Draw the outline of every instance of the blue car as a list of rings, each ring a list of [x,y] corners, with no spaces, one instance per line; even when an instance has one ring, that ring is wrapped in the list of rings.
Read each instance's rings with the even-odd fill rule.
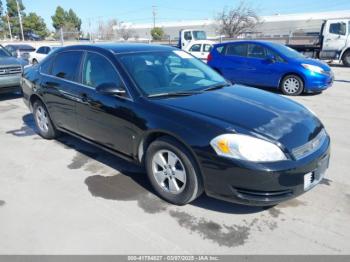
[[[311,93],[318,93],[332,86],[334,75],[330,67],[325,63],[318,60],[306,58],[301,54],[294,50],[284,45],[276,43],[261,41],[237,41],[217,44],[216,44],[208,57],[208,65],[232,82],[257,87],[271,87],[280,89],[285,95],[296,96],[304,92]]]

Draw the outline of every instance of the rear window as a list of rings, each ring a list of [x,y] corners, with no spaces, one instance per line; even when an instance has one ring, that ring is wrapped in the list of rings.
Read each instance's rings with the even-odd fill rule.
[[[231,56],[240,56],[245,57],[247,54],[247,44],[233,44],[229,45],[228,45],[226,49],[226,55]]]

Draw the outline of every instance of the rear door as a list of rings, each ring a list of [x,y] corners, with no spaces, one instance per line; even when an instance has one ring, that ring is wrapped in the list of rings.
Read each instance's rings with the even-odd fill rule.
[[[45,63],[41,67],[40,72],[42,76],[41,85],[43,89],[45,102],[52,118],[56,125],[73,132],[77,132],[76,109],[76,104],[79,99],[77,92],[79,86],[78,79],[83,52],[81,51],[66,51],[56,54],[53,58],[52,65],[48,68]]]
[[[194,56],[197,58],[201,59],[201,51],[202,45],[200,44],[194,44],[189,48],[189,52]]]
[[[246,60],[248,44],[244,43],[235,43],[226,45],[225,55],[220,57],[221,61],[220,70],[223,76],[234,83],[245,83],[246,77]]]
[[[46,54],[47,47],[43,46],[39,48],[36,52],[36,58],[39,63],[44,57],[45,59],[47,52]]]
[[[86,52],[82,67],[81,84],[78,88],[78,92],[80,97],[80,102],[77,103],[77,117],[79,134],[86,138],[111,149],[118,151],[127,155],[131,155],[133,146],[133,137],[135,137],[133,122],[135,115],[133,108],[134,104],[127,92],[124,96],[113,96],[101,94],[96,91],[96,87],[102,84],[111,83],[116,86],[125,87],[119,74],[116,68],[108,58],[101,54],[93,52]]]

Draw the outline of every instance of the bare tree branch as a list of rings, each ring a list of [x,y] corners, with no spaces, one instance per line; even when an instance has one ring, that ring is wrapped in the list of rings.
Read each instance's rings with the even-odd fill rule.
[[[216,18],[219,29],[219,33],[231,38],[237,37],[243,33],[250,32],[260,23],[260,19],[255,10],[245,5],[242,1],[238,6],[233,8],[229,8],[225,7],[222,12],[219,13]]]

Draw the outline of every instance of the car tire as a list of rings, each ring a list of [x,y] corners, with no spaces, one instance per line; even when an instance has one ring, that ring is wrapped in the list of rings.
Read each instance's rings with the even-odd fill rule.
[[[342,63],[343,61],[344,66],[349,67],[350,67],[350,50],[349,50],[345,52],[342,58]]]
[[[304,90],[304,85],[303,81],[299,76],[295,75],[287,75],[282,79],[280,87],[281,90],[284,95],[293,96],[297,96],[301,94]]]
[[[40,136],[46,139],[53,139],[57,137],[58,137],[59,133],[54,126],[52,122],[48,112],[44,104],[39,100],[38,100],[34,102],[33,107],[33,114],[37,129]]]
[[[203,183],[198,166],[191,153],[181,144],[174,139],[167,137],[161,137],[150,144],[147,150],[145,160],[147,174],[154,189],[159,196],[170,203],[177,205],[184,205],[191,202],[203,193]]]
[[[35,58],[34,60],[33,58],[32,63],[34,65],[38,64],[38,62]]]

